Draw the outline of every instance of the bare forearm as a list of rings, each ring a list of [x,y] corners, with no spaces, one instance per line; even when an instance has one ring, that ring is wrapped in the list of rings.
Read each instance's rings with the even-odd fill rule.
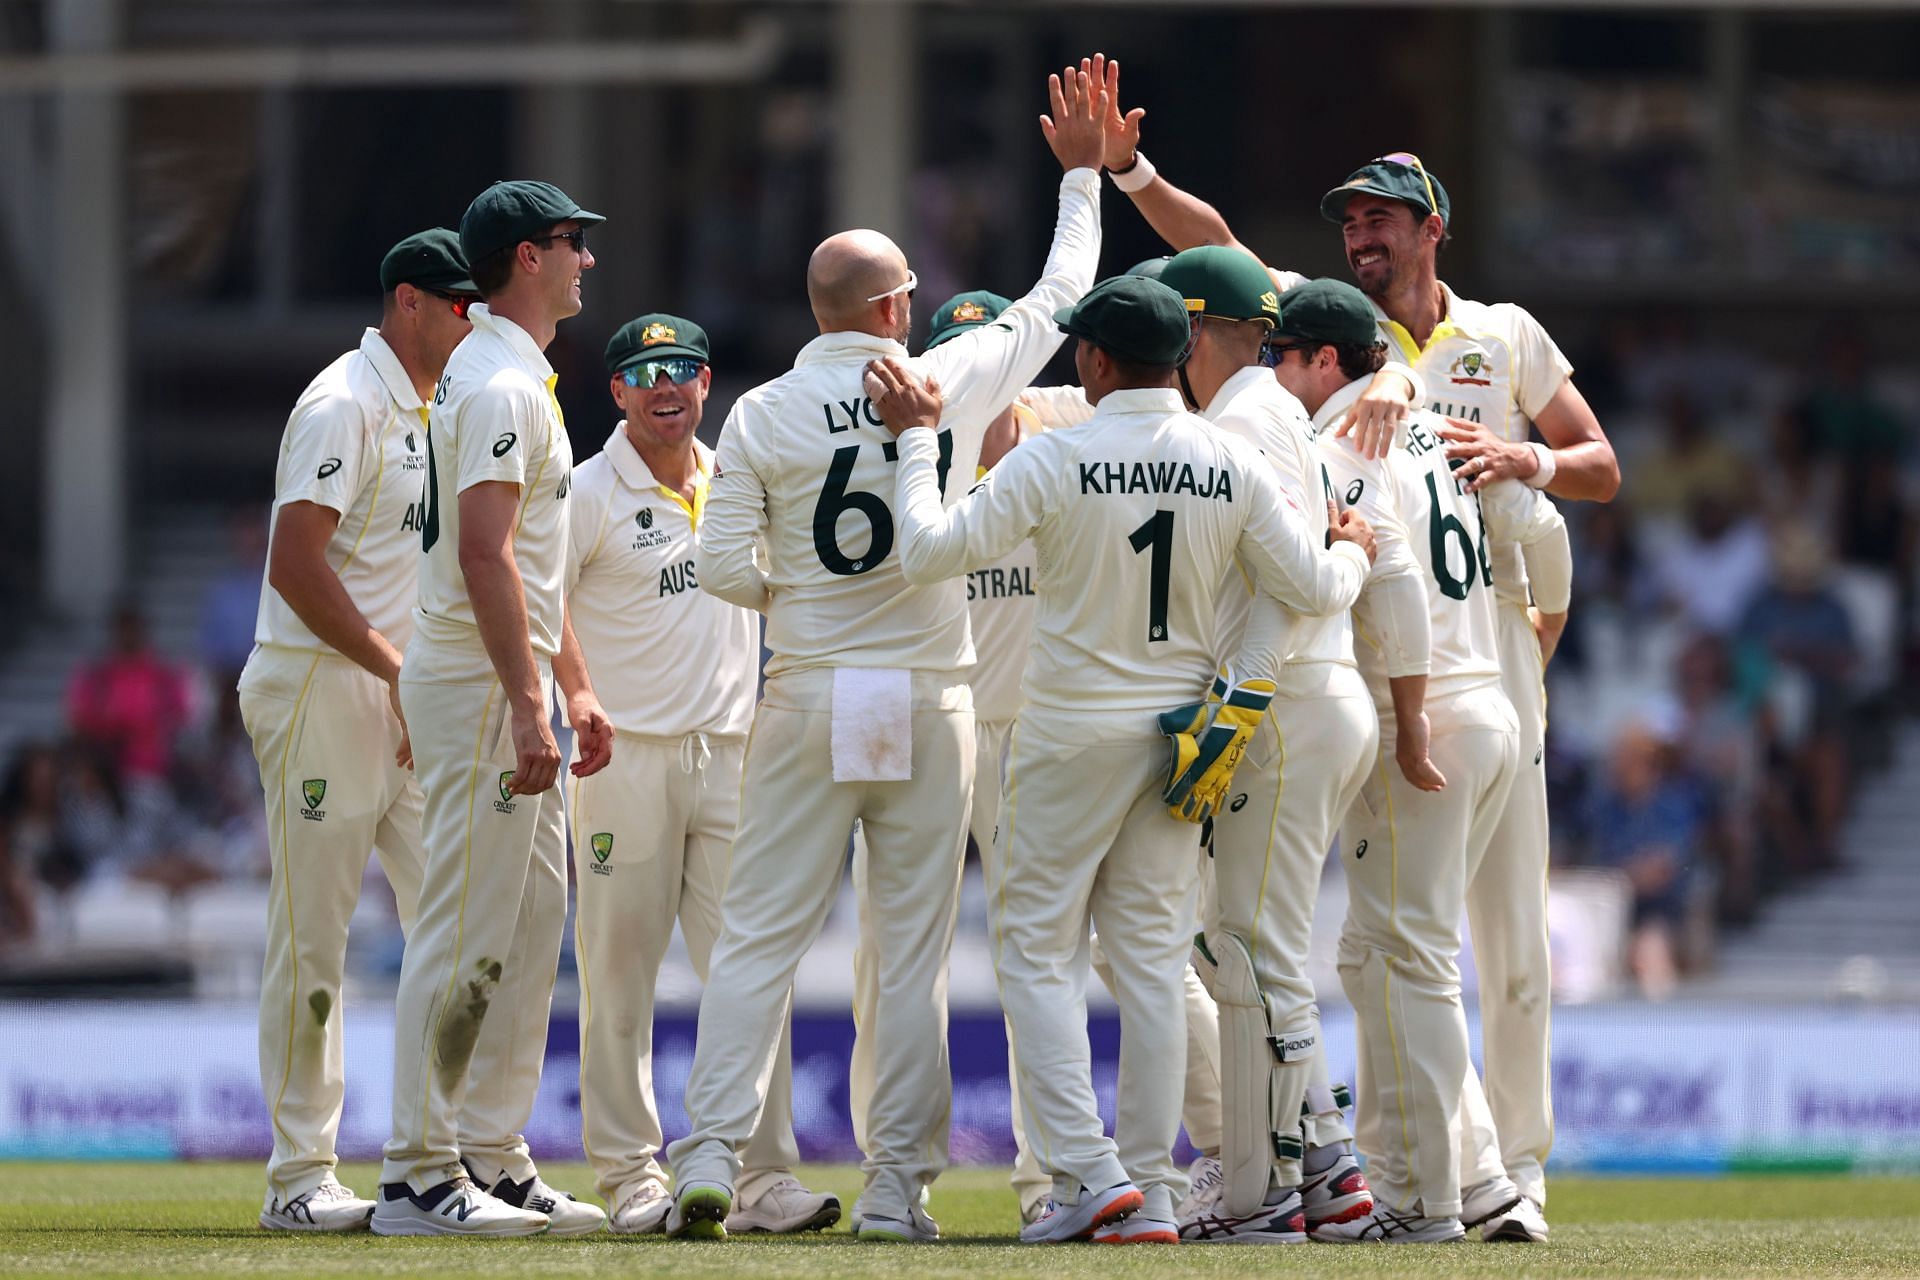
[[[1554,450],[1555,471],[1546,491],[1554,497],[1570,500],[1608,502],[1615,496],[1620,486],[1620,475],[1614,451],[1607,440],[1590,440]]]
[[[1162,177],[1157,177],[1144,189],[1129,194],[1136,207],[1155,232],[1176,251],[1203,245],[1240,245],[1222,215],[1208,202],[1175,186]]]
[[[540,680],[529,640],[529,625],[522,580],[511,554],[503,551],[495,555],[461,557],[462,572],[483,644],[512,705],[518,709],[537,708],[541,701]]]
[[[391,682],[398,676],[403,654],[366,620],[324,557],[312,562],[283,566],[276,561],[270,574],[269,583],[317,639],[382,680]]]
[[[569,609],[564,621],[560,651],[553,663],[555,681],[569,699],[577,695],[593,696],[593,689],[584,656],[573,631]]]
[[[1410,729],[1425,712],[1425,700],[1429,677],[1423,674],[1389,678],[1389,685],[1396,723],[1403,732]]]

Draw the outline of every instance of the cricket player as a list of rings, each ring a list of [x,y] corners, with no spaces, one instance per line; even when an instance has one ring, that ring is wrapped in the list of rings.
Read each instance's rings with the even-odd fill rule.
[[[397,688],[402,656],[412,630],[428,400],[449,354],[467,333],[466,306],[479,298],[454,232],[438,228],[407,237],[385,254],[380,270],[383,303],[380,324],[318,375],[298,399],[284,432],[277,467],[269,554],[252,651],[239,680],[240,709],[261,769],[272,871],[259,1027],[260,1067],[274,1135],[260,1225],[271,1229],[327,1231],[363,1229],[375,1207],[337,1182],[335,1145],[343,1096],[341,988],[347,931],[370,851],[377,848],[404,927],[411,924],[420,887],[420,791],[414,780]]]
[[[425,875],[414,929],[407,942],[396,1002],[393,1120],[372,1227],[376,1233],[477,1235],[584,1234],[604,1226],[603,1211],[556,1192],[540,1178],[521,1135],[537,1091],[567,903],[562,798],[554,784],[562,761],[550,727],[553,683],[558,680],[581,751],[573,775],[589,776],[607,765],[614,737],[587,674],[565,612],[572,455],[545,352],[559,321],[580,311],[580,276],[595,264],[585,234],[601,220],[549,183],[499,182],[477,196],[462,218],[459,239],[485,303],[467,308],[473,330],[449,358],[432,405],[415,634],[402,669],[401,693],[424,797]],[[468,1080],[475,1044],[488,1024],[507,1028],[511,1050],[500,1069]],[[455,1132],[463,1104],[475,1119],[470,1132]]]
[[[713,452],[696,438],[711,382],[708,335],[687,318],[657,313],[640,316],[618,329],[605,349],[612,398],[624,414],[603,450],[574,470],[570,527],[575,586],[568,605],[588,670],[606,703],[619,748],[607,770],[572,784],[571,817],[577,898],[574,941],[581,984],[580,1036],[582,1140],[617,1233],[661,1232],[671,1203],[657,1155],[663,1140],[652,1085],[651,1035],[657,975],[678,917],[692,963],[703,978],[718,925],[737,813],[745,743],[756,699],[760,653],[758,616],[699,590],[695,561],[713,469]],[[838,1198],[808,1192],[789,1173],[798,1160],[791,1120],[790,1044],[784,1032],[765,1107],[743,1154],[741,1202],[728,1217],[729,1230],[782,1232],[825,1228],[840,1218]]]
[[[788,373],[741,396],[723,428],[696,567],[702,590],[767,613],[768,678],[747,753],[740,823],[685,1097],[692,1131],[668,1150],[678,1183],[668,1233],[717,1236],[733,1203],[743,1147],[763,1106],[794,971],[824,922],[839,888],[849,833],[859,819],[867,845],[868,949],[880,976],[874,1020],[874,1081],[866,1128],[866,1186],[854,1209],[862,1240],[931,1240],[938,1232],[920,1197],[945,1165],[951,1084],[946,1055],[944,986],[973,780],[974,726],[966,673],[974,661],[961,585],[914,586],[902,574],[892,496],[897,449],[864,390],[865,365],[876,356],[905,357],[915,279],[898,247],[875,231],[851,231],[823,241],[808,264],[808,296],[820,331]],[[1052,249],[1041,281],[995,321],[954,338],[914,362],[940,381],[951,405],[941,437],[942,467],[956,498],[976,469],[984,431],[1046,362],[1061,341],[1050,316],[1090,287],[1099,250],[1097,169],[1104,102],[1087,79],[1072,68],[1050,80],[1053,113],[1041,125],[1065,173]]]
[[[1553,504],[1535,489],[1511,482],[1471,493],[1445,453],[1438,414],[1420,413],[1385,460],[1370,459],[1334,431],[1345,402],[1384,357],[1372,311],[1362,293],[1341,281],[1322,280],[1300,286],[1284,297],[1274,343],[1286,343],[1275,376],[1312,411],[1325,439],[1339,443],[1322,451],[1334,489],[1417,561],[1429,614],[1426,636],[1371,584],[1356,609],[1360,663],[1380,716],[1381,758],[1343,828],[1351,905],[1339,949],[1341,979],[1358,1016],[1360,1141],[1376,1197],[1371,1215],[1317,1228],[1316,1240],[1421,1243],[1462,1239],[1463,1080],[1472,1075],[1458,973],[1459,922],[1467,887],[1503,814],[1520,762],[1519,724],[1502,688],[1492,557],[1503,547],[1523,558],[1538,600],[1540,646],[1550,654],[1564,624],[1572,572],[1564,524]],[[1498,1161],[1471,1171],[1486,1180],[1507,1181]]]
[[[938,445],[924,413],[900,412],[902,464],[895,488],[908,579],[931,583],[991,562],[1031,535],[1040,559],[1035,640],[1007,768],[1004,810],[988,867],[997,974],[1018,1064],[1018,1092],[1030,1142],[1055,1183],[1050,1211],[1021,1232],[1027,1241],[1179,1242],[1173,1212],[1187,1181],[1171,1160],[1184,1072],[1183,978],[1196,906],[1195,835],[1164,803],[1165,757],[1157,742],[1156,711],[1204,697],[1215,671],[1214,588],[1236,557],[1259,585],[1294,610],[1318,616],[1348,607],[1368,564],[1364,521],[1336,526],[1331,552],[1312,539],[1256,453],[1183,412],[1171,382],[1190,333],[1182,298],[1159,282],[1125,275],[1105,281],[1055,320],[1078,340],[1075,364],[1096,414],[1086,424],[1044,434],[1016,451],[951,511],[942,512],[935,473]],[[1114,1139],[1104,1136],[1092,1092],[1083,1002],[1091,920],[1103,938],[1121,1014],[1121,1112]],[[876,371],[888,384],[885,406],[915,393],[895,365]]]
[[[1437,257],[1453,226],[1446,189],[1412,153],[1397,151],[1362,167],[1322,198],[1321,213],[1341,226],[1348,263],[1373,309],[1384,342],[1426,379],[1431,409],[1449,418],[1441,431],[1448,456],[1466,463],[1472,490],[1509,477],[1563,499],[1611,501],[1621,481],[1615,454],[1592,410],[1571,379],[1571,366],[1536,319],[1515,304],[1483,304],[1461,298],[1437,278]],[[1494,563],[1504,687],[1520,719],[1522,769],[1467,900],[1478,971],[1486,1085],[1484,1102],[1469,1100],[1475,1113],[1490,1110],[1498,1129],[1480,1137],[1495,1142],[1526,1206],[1501,1184],[1470,1185],[1463,1220],[1491,1239],[1545,1240],[1545,1164],[1553,1136],[1550,1066],[1550,970],[1546,878],[1549,850],[1544,768],[1545,699],[1538,641],[1528,620],[1528,594],[1517,556],[1508,549]],[[1176,249],[1202,244],[1241,245],[1217,209],[1166,181],[1139,149],[1141,109],[1120,110],[1117,63],[1100,68],[1110,97],[1106,165],[1155,230]],[[1379,457],[1393,436],[1383,418],[1342,424],[1359,436],[1363,449]],[[1274,271],[1275,280],[1289,288],[1303,277]]]

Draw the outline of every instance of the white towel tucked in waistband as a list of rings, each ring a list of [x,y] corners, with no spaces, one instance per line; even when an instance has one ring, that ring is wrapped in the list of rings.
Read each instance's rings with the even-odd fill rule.
[[[835,668],[832,698],[831,747],[834,782],[906,781],[911,779],[911,673],[906,669]]]

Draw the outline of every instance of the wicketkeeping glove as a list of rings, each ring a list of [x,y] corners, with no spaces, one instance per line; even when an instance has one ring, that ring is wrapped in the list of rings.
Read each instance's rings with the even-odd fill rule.
[[[1168,780],[1162,796],[1173,816],[1197,824],[1204,823],[1216,813],[1230,788],[1233,774],[1274,695],[1274,682],[1265,679],[1234,680],[1230,668],[1217,675],[1206,702],[1179,707],[1157,717],[1162,732],[1168,736],[1171,746]]]

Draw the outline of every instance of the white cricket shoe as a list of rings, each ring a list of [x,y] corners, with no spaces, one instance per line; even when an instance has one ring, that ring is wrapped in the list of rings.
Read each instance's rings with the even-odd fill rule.
[[[1142,1214],[1135,1214],[1116,1222],[1098,1228],[1090,1238],[1091,1243],[1112,1245],[1179,1244],[1182,1238],[1179,1225],[1173,1221],[1147,1217]]]
[[[1464,1227],[1478,1226],[1512,1209],[1523,1197],[1509,1177],[1502,1175],[1475,1184],[1463,1190],[1460,1219]]]
[[[1188,1244],[1273,1245],[1301,1244],[1307,1241],[1307,1228],[1300,1195],[1296,1190],[1280,1192],[1254,1215],[1239,1217],[1228,1213],[1218,1200],[1191,1217],[1181,1219],[1178,1230],[1181,1241]]]
[[[550,1223],[549,1234],[558,1237],[582,1236],[600,1231],[607,1223],[607,1214],[597,1206],[579,1201],[572,1194],[559,1192],[544,1181],[537,1172],[527,1179],[517,1183],[504,1174],[489,1190],[489,1194],[508,1205],[545,1215]]]
[[[671,1237],[701,1240],[724,1240],[727,1234],[724,1223],[731,1210],[733,1198],[731,1188],[716,1182],[693,1181],[677,1187],[673,1205],[665,1222],[665,1233]]]
[[[937,1240],[940,1235],[939,1226],[919,1203],[910,1208],[908,1220],[903,1220],[864,1215],[856,1233],[857,1239],[868,1242],[921,1243]]]
[[[413,1192],[406,1182],[382,1184],[370,1225],[374,1234],[385,1236],[461,1235],[480,1237],[516,1237],[547,1233],[550,1223],[548,1215],[511,1206],[480,1189],[472,1180],[461,1175],[438,1184],[424,1192]]]
[[[269,1191],[259,1218],[260,1227],[274,1230],[340,1232],[366,1229],[375,1208],[374,1201],[360,1198],[329,1175],[316,1189],[281,1201]]]
[[[1319,1174],[1304,1176],[1300,1189],[1302,1204],[1308,1231],[1326,1224],[1350,1221],[1364,1216],[1372,1211],[1373,1201],[1369,1185],[1353,1156],[1345,1155]]]
[[[1550,1232],[1542,1208],[1529,1197],[1523,1195],[1517,1203],[1505,1212],[1487,1220],[1481,1227],[1482,1240],[1492,1242],[1545,1243]]]
[[[1123,1182],[1097,1193],[1084,1188],[1077,1204],[1063,1205],[1050,1199],[1047,1212],[1020,1232],[1020,1240],[1026,1243],[1055,1243],[1088,1239],[1099,1228],[1121,1220],[1141,1209],[1145,1202],[1143,1194],[1130,1182]]]
[[[792,1177],[784,1177],[773,1183],[750,1204],[736,1204],[724,1220],[728,1234],[766,1233],[781,1234],[823,1230],[836,1224],[842,1215],[839,1199],[830,1193],[813,1193]]]
[[[616,1202],[617,1206],[609,1221],[609,1231],[620,1234],[650,1234],[664,1231],[666,1218],[672,1207],[672,1200],[664,1186],[656,1180],[648,1179],[637,1184]]]
[[[1218,1200],[1223,1182],[1223,1170],[1220,1160],[1214,1156],[1200,1155],[1188,1167],[1190,1184],[1188,1192],[1175,1211],[1176,1220],[1183,1223],[1211,1210]]]
[[[1341,1223],[1329,1223],[1310,1232],[1312,1240],[1340,1244],[1380,1243],[1395,1244],[1424,1244],[1461,1242],[1465,1239],[1465,1232],[1458,1217],[1427,1217],[1411,1213],[1401,1213],[1378,1203],[1368,1215]]]

